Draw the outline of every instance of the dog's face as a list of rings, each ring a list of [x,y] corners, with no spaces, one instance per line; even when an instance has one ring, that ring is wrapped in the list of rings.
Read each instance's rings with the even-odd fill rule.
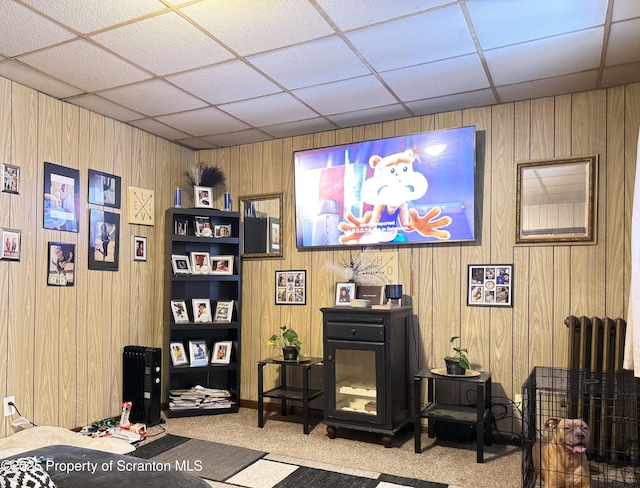
[[[546,426],[550,428],[555,442],[569,451],[577,453],[585,453],[589,446],[590,438],[590,430],[586,422],[580,419],[559,419],[551,418],[546,422]]]

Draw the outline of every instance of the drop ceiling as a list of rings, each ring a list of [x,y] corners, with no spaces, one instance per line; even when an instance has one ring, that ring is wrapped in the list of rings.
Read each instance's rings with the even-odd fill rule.
[[[640,81],[640,0],[259,0],[0,0],[3,27],[0,31],[0,76],[194,149],[217,148],[434,113],[615,86]]]

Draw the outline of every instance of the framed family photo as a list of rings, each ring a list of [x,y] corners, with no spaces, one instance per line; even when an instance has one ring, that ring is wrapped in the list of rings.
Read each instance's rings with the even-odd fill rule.
[[[133,236],[133,261],[147,261],[147,238],[143,236]]]
[[[171,300],[171,307],[174,320],[174,323],[178,324],[179,323],[189,323],[189,318],[187,310],[186,302],[183,300]]]
[[[211,274],[211,265],[210,256],[208,252],[201,252],[192,252],[190,253],[192,268],[192,272],[195,274]]]
[[[212,322],[211,306],[209,299],[192,299],[192,303],[194,322],[203,323],[208,323]]]
[[[90,211],[90,232],[88,269],[93,270],[118,271],[119,255],[119,240],[120,214],[92,209]]]
[[[172,255],[171,260],[173,273],[177,275],[182,275],[191,274],[191,268],[189,258],[187,255]]]
[[[355,299],[356,287],[356,283],[352,282],[340,282],[336,284],[336,291],[335,306],[350,306],[353,299]]]
[[[120,208],[121,204],[121,177],[90,169],[88,170],[89,178],[89,195],[88,199],[89,203],[116,208]]]
[[[186,220],[177,220],[175,221],[174,222],[174,234],[177,235],[182,235],[184,236],[188,234],[188,221]]]
[[[215,322],[231,322],[233,313],[233,300],[229,300],[227,301],[218,301],[216,305],[216,309],[214,319]]]
[[[78,214],[80,207],[80,191],[79,170],[44,162],[44,228],[79,233],[79,219]]]
[[[2,188],[2,192],[17,194],[19,194],[20,182],[20,167],[18,166],[5,163],[2,163],[3,184]]]
[[[211,274],[218,275],[233,275],[234,255],[225,255],[223,256],[211,256]]]
[[[232,341],[223,341],[217,342],[214,345],[211,357],[211,364],[228,364],[230,363],[232,348]]]
[[[179,342],[170,342],[171,357],[173,366],[178,366],[185,365],[189,363],[184,347],[183,343]]]
[[[275,276],[275,305],[306,305],[306,271],[302,270],[293,270],[291,271],[276,271]]]
[[[190,366],[208,366],[208,352],[205,340],[189,340]]]
[[[512,265],[468,265],[468,291],[467,306],[512,307],[513,288],[512,277],[513,269]]]
[[[6,228],[1,228],[1,242],[0,259],[7,260],[20,261],[21,251],[21,230]]]
[[[213,233],[209,217],[195,216],[194,219],[195,235],[198,237],[212,237]]]
[[[194,186],[194,206],[197,208],[213,208],[213,192],[211,187]]]
[[[48,273],[47,286],[74,286],[75,278],[75,244],[59,242],[48,242]]]
[[[218,238],[229,237],[231,236],[231,224],[221,224],[219,225],[214,225],[214,237]]]

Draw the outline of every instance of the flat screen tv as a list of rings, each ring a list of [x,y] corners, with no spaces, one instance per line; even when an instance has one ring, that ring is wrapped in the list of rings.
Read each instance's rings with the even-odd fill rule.
[[[475,127],[463,127],[315,149],[294,152],[296,233],[297,248],[414,244],[475,240],[474,208],[475,188]]]

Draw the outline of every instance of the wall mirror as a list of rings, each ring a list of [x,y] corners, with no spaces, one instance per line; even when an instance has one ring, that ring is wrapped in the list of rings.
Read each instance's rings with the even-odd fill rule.
[[[284,230],[282,217],[283,213],[283,193],[274,193],[266,194],[242,196],[239,198],[240,204],[240,212],[243,228],[242,259],[268,259],[283,258],[283,240]]]
[[[594,244],[596,240],[598,155],[590,155],[541,161],[517,162],[516,180],[516,244],[534,243],[575,244]]]

